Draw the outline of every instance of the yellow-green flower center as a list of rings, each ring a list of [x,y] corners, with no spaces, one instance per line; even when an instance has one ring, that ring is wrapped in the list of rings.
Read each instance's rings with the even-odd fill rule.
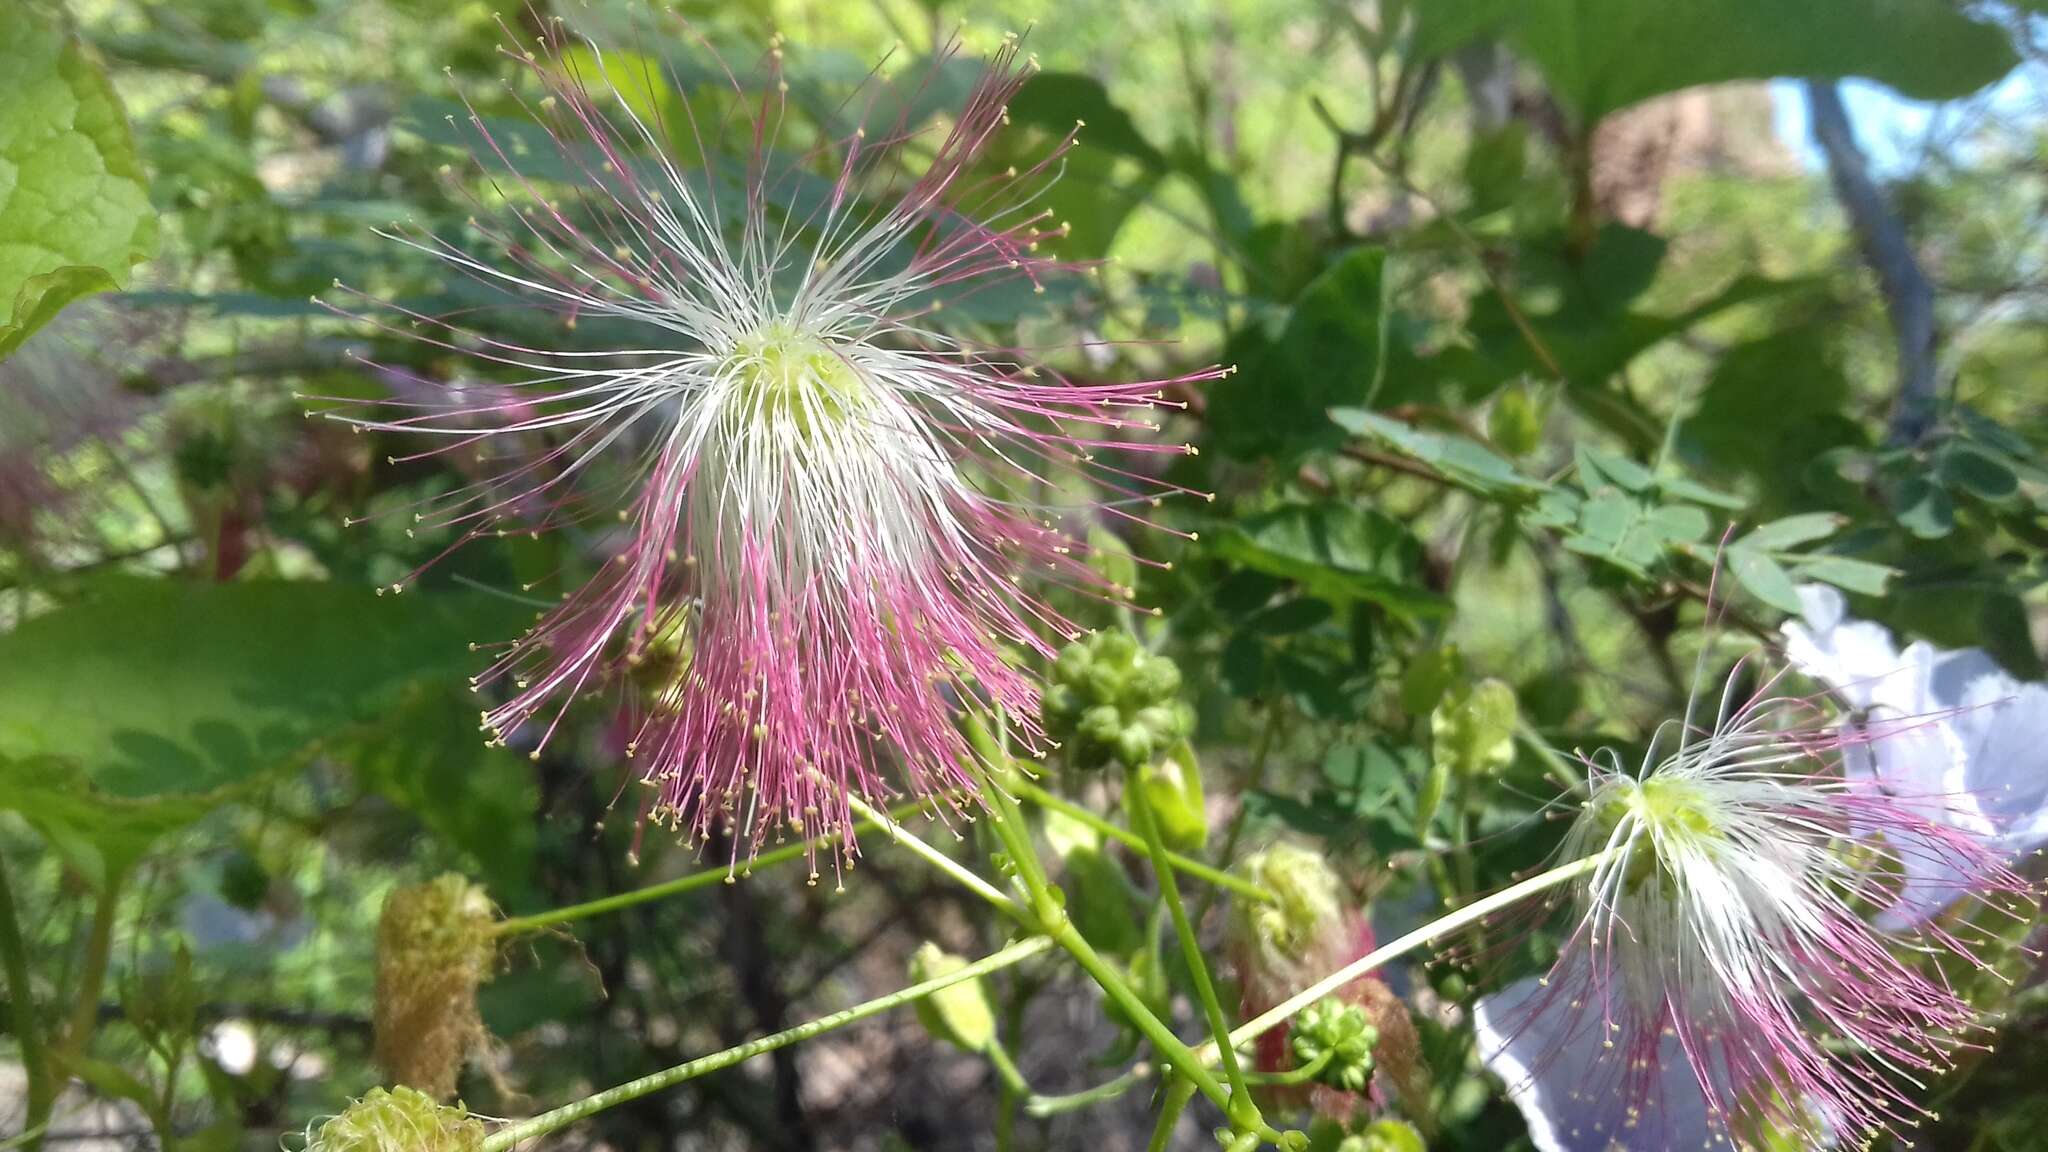
[[[1610,834],[1627,818],[1640,825],[1640,833],[1629,855],[1625,879],[1628,890],[1634,892],[1654,874],[1667,891],[1675,889],[1675,880],[1662,857],[1666,851],[1681,845],[1703,843],[1718,837],[1719,827],[1707,792],[1689,780],[1657,776],[1641,781],[1625,778],[1606,787],[1594,801],[1596,818]]]
[[[832,345],[777,321],[739,343],[726,365],[734,386],[729,403],[734,413],[761,426],[791,428],[804,441],[844,426],[868,403],[868,390],[858,371]]]

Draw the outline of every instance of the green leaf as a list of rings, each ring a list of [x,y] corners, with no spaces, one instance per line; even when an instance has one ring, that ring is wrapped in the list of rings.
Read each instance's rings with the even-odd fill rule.
[[[1385,442],[1402,453],[1430,465],[1464,488],[1488,496],[1526,495],[1546,491],[1547,485],[1519,473],[1513,464],[1477,442],[1459,435],[1418,429],[1399,421],[1357,408],[1333,408],[1328,417],[1346,431]]]
[[[1711,525],[1707,513],[1696,506],[1688,504],[1665,504],[1652,509],[1644,519],[1644,529],[1668,544],[1679,544],[1696,542],[1708,532]]]
[[[1444,52],[1478,35],[1500,35],[1543,71],[1557,97],[1589,122],[1642,99],[1702,84],[1788,76],[1863,77],[1919,100],[1962,98],[2003,76],[2017,61],[2006,35],[1994,25],[1969,20],[1949,0],[1838,0],[1788,4],[1775,0],[1676,0],[1655,5],[1631,0],[1437,0],[1419,7],[1418,46],[1427,52]]]
[[[1965,441],[1956,441],[1946,446],[1937,459],[1936,470],[1945,485],[1960,489],[1988,503],[2004,504],[2019,494],[2019,477],[2014,468],[1985,448]]]
[[[1012,123],[1032,125],[1060,135],[1082,122],[1077,149],[1102,149],[1131,158],[1160,173],[1168,167],[1168,158],[1146,139],[1129,115],[1114,103],[1100,80],[1082,73],[1046,71],[1032,76],[1006,106]]]
[[[1334,446],[1338,438],[1327,417],[1331,407],[1367,404],[1382,368],[1382,311],[1386,253],[1382,248],[1357,248],[1349,252],[1311,281],[1294,304],[1282,331],[1275,340],[1238,347],[1239,372],[1209,388],[1207,424],[1216,450],[1238,458],[1274,457],[1284,459],[1314,449]]]
[[[1458,778],[1469,780],[1498,771],[1513,760],[1514,735],[1520,713],[1514,691],[1506,682],[1490,677],[1471,685],[1460,685],[1445,695],[1431,714],[1432,756],[1436,764]]]
[[[1833,513],[1817,512],[1791,515],[1759,526],[1745,535],[1733,545],[1765,552],[1781,552],[1831,536],[1842,527],[1845,519]]]
[[[382,715],[410,684],[456,681],[477,662],[468,643],[512,636],[528,619],[527,611],[512,602],[465,594],[412,593],[380,597],[365,588],[313,583],[257,582],[216,585],[127,578],[92,583],[81,598],[0,637],[0,756],[58,757],[83,766],[98,789],[128,797],[209,791],[268,771],[323,737]]]
[[[1422,545],[1404,525],[1376,511],[1348,505],[1294,504],[1248,518],[1225,529],[1215,548],[1218,554],[1241,565],[1295,581],[1312,595],[1338,602],[1366,600],[1408,617],[1438,617],[1449,609],[1442,597],[1420,585]]]
[[[1845,590],[1875,596],[1886,594],[1890,580],[1897,575],[1896,570],[1883,565],[1840,556],[1817,556],[1799,565],[1799,574],[1805,578],[1829,583]]]
[[[1469,210],[1475,213],[1486,213],[1510,206],[1522,190],[1527,150],[1527,125],[1516,119],[1496,129],[1476,135],[1469,146],[1464,165],[1465,184],[1469,192]]]
[[[1725,554],[1729,570],[1743,587],[1766,604],[1792,614],[1799,614],[1803,609],[1794,580],[1782,565],[1767,554],[1746,547],[1730,546]]]
[[[533,815],[540,800],[528,759],[505,747],[486,744],[477,730],[475,697],[448,677],[414,686],[357,739],[342,745],[335,752],[354,766],[359,783],[410,812],[443,844],[472,858],[488,888],[503,902],[519,905],[532,884],[536,831]]]
[[[1609,451],[1580,444],[1575,450],[1581,485],[1587,492],[1593,493],[1604,483],[1610,483],[1629,492],[1642,492],[1652,485],[1655,477],[1647,468],[1628,458]]]
[[[109,795],[95,787],[84,770],[70,760],[37,756],[14,758],[0,752],[0,809],[15,810],[42,834],[56,852],[97,887],[128,870],[158,838],[201,819],[218,804],[211,794],[137,798]]]
[[[1954,530],[1954,508],[1952,499],[1946,490],[1927,478],[1918,475],[1906,477],[1893,489],[1890,503],[1898,523],[1913,535],[1922,539],[1941,539]]]
[[[5,36],[0,38],[0,199],[0,358],[6,355],[71,301],[83,295],[124,286],[131,267],[154,253],[157,225],[125,116],[113,88],[87,49],[34,6],[11,3]]]

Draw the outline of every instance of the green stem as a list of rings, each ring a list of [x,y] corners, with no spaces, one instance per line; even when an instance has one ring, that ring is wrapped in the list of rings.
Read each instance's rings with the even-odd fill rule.
[[[1570,794],[1579,795],[1586,791],[1585,781],[1574,771],[1567,760],[1556,751],[1527,721],[1518,719],[1515,730],[1515,736],[1542,759],[1549,774]]]
[[[98,1019],[101,992],[111,953],[112,937],[124,872],[109,870],[99,893],[90,928],[80,982],[76,992],[71,1019],[59,1050],[59,1063],[83,1054]]]
[[[1326,1050],[1306,1064],[1286,1072],[1268,1073],[1247,1073],[1247,1081],[1262,1086],[1291,1086],[1309,1083],[1317,1078],[1334,1057],[1334,1050]]]
[[[1220,1054],[1224,1074],[1232,1089],[1232,1122],[1239,1129],[1256,1128],[1260,1120],[1234,1049],[1227,1044],[1231,1027],[1217,997],[1199,941],[1181,896],[1139,766],[1131,766],[1126,771],[1125,788],[1133,819],[1150,852],[1162,900],[1169,910],[1194,990]]]
[[[1023,910],[1016,901],[964,866],[917,837],[905,831],[891,818],[857,796],[848,793],[847,800],[855,812],[877,827],[892,840],[1003,911],[1017,917]]]
[[[1240,1047],[1293,1017],[1296,1013],[1400,956],[1457,931],[1515,903],[1591,873],[1619,853],[1619,849],[1608,849],[1551,869],[1468,904],[1447,915],[1418,928],[1348,964],[1231,1032],[1231,1045]],[[1203,1045],[1197,1052],[1206,1062],[1217,1058],[1213,1042]]]
[[[12,1024],[27,1082],[26,1112],[23,1131],[28,1152],[35,1152],[54,1105],[55,1091],[35,1014],[26,952],[4,857],[0,857],[0,968],[4,968],[11,1007]]]
[[[910,1003],[954,985],[1001,970],[1047,950],[1051,942],[1041,937],[1014,942],[997,952],[954,971],[809,1022],[627,1082],[531,1118],[502,1127],[485,1138],[478,1152],[505,1152],[521,1143],[547,1134],[613,1106],[657,1092],[702,1075],[736,1065],[756,1056],[794,1044]]]
[[[1141,1063],[1110,1081],[1079,1092],[1062,1095],[1032,1095],[1025,1100],[1024,1109],[1030,1116],[1043,1118],[1078,1110],[1122,1097],[1129,1089],[1149,1076],[1151,1072],[1150,1066]]]
[[[980,781],[996,834],[1017,866],[1018,879],[1025,885],[1030,899],[1029,909],[1011,902],[1012,912],[1027,929],[1044,932],[1065,950],[1159,1052],[1164,1062],[1188,1079],[1220,1108],[1228,1108],[1229,1094],[1187,1044],[1172,1032],[1129,986],[1120,973],[1097,953],[1065,915],[1064,904],[1046,879],[1021,813],[1013,799],[985,775]]]
[[[491,929],[492,935],[507,936],[521,934],[552,926],[586,919],[731,881],[735,875],[731,867],[706,869],[667,881],[589,901],[499,921]],[[760,854],[747,863],[747,872],[776,865],[829,848],[839,838],[836,832]],[[892,822],[915,814],[922,809],[919,802],[907,802],[889,811],[888,816]]]
[[[1261,787],[1273,747],[1277,741],[1283,724],[1283,714],[1278,706],[1270,706],[1240,792],[1240,796],[1252,794]],[[1226,869],[1233,861],[1247,821],[1250,807],[1240,802],[1230,821],[1222,848],[1216,857]],[[1195,918],[1197,922],[1205,922],[1215,902],[1217,891],[1213,886],[1204,896]]]
[[[1030,1086],[999,1039],[992,1038],[984,1052],[998,1075],[1000,1088],[995,1139],[998,1152],[1007,1152],[1014,1147],[1015,1118],[1020,1101],[1030,1095]]]
[[[1162,1108],[1147,1146],[1147,1152],[1166,1152],[1170,1145],[1173,1132],[1181,1115],[1192,1096],[1194,1090],[1191,1081],[1176,1078],[1166,1086]]]
[[[1134,849],[1143,850],[1147,847],[1142,837],[1089,810],[1027,781],[1012,780],[1007,787],[1024,799],[1040,807],[1060,813]],[[1239,876],[1178,853],[1169,852],[1166,857],[1175,871],[1206,883],[1264,903],[1278,903],[1278,897],[1265,887]]]

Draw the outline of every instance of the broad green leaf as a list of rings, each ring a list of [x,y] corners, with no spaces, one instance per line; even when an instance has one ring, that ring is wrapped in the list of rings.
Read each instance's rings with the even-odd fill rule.
[[[125,286],[130,268],[154,253],[156,221],[125,116],[115,92],[89,51],[35,5],[11,0],[0,40],[0,358],[5,356],[76,297]]]
[[[1422,553],[1420,542],[1398,521],[1369,509],[1345,505],[1295,504],[1250,517],[1223,530],[1215,549],[1219,555],[1248,567],[1297,582],[1312,595],[1339,602],[1366,599],[1405,616],[1437,616],[1448,609],[1443,599],[1420,584]]]
[[[126,872],[159,838],[204,817],[219,802],[215,796],[200,794],[152,797],[113,796],[95,787],[85,771],[69,760],[37,756],[14,758],[0,753],[0,809],[15,811],[30,823],[69,864],[97,887]]]
[[[1788,613],[1797,614],[1803,610],[1795,582],[1782,565],[1765,553],[1744,547],[1730,546],[1724,554],[1729,570],[1743,587],[1765,603]]]
[[[360,737],[337,746],[336,755],[354,766],[359,784],[413,813],[440,843],[472,857],[486,883],[500,901],[518,905],[531,885],[536,829],[532,816],[539,801],[531,765],[522,754],[501,746],[487,745],[478,731],[475,697],[448,676],[412,687],[372,724],[360,727]]]
[[[1815,321],[1793,317],[1774,335],[1736,346],[1723,353],[1681,434],[1720,476],[1747,475],[1758,495],[1757,515],[1813,508],[1811,466],[1817,457],[1844,446],[1866,444],[1868,435],[1850,415],[1850,389],[1833,342],[1813,338]]]
[[[527,611],[508,601],[426,591],[379,597],[366,588],[312,583],[187,584],[163,580],[115,579],[90,584],[82,598],[0,637],[0,756],[61,758],[81,766],[100,790],[123,797],[202,792],[239,782],[278,765],[322,738],[383,715],[409,684],[456,681],[477,664],[468,644],[511,636],[529,620]]]
[[[1168,158],[1145,138],[1129,115],[1116,105],[1099,79],[1080,73],[1047,71],[1032,76],[1007,106],[1012,123],[1029,124],[1061,135],[1081,123],[1078,147],[1102,149],[1137,160],[1148,168],[1164,171]]]
[[[1333,446],[1338,438],[1327,413],[1334,407],[1367,405],[1382,370],[1382,313],[1386,252],[1377,248],[1358,248],[1349,252],[1315,278],[1296,301],[1279,336],[1270,342],[1243,349],[1238,373],[1210,387],[1207,420],[1213,445],[1222,453],[1241,458],[1268,456],[1285,459],[1313,449]]]
[[[1558,98],[1588,122],[1643,99],[1697,85],[1778,77],[1861,77],[1882,83],[1919,100],[1962,98],[2001,77],[2018,62],[2005,35],[1998,27],[1969,19],[1949,0],[1825,0],[1790,4],[1777,0],[1676,0],[1655,4],[1632,0],[1435,0],[1419,7],[1418,45],[1426,52],[1441,52],[1479,35],[1501,36],[1541,69]]]
[[[1845,519],[1833,513],[1818,512],[1797,514],[1763,524],[1743,536],[1735,545],[1765,552],[1781,552],[1831,536],[1842,527]]]

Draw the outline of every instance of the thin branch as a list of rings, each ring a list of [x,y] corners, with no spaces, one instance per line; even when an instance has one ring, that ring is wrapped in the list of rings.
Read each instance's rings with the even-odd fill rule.
[[[1937,390],[1933,288],[1916,258],[1903,225],[1870,175],[1867,158],[1856,140],[1837,86],[1831,81],[1810,78],[1805,85],[1814,141],[1827,159],[1833,187],[1849,218],[1864,259],[1877,276],[1897,345],[1899,380],[1889,422],[1889,440],[1898,445],[1918,440],[1934,422]]]

